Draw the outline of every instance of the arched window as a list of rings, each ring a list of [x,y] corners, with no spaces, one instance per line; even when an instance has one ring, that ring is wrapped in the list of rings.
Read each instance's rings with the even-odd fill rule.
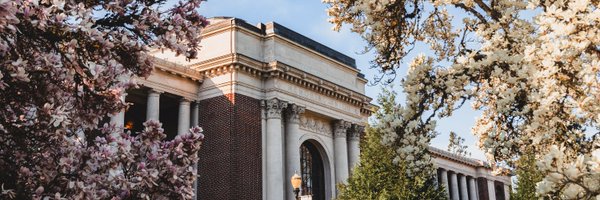
[[[301,164],[301,174],[302,180],[301,195],[311,195],[313,200],[325,200],[325,188],[324,173],[323,162],[318,150],[315,145],[310,142],[305,142],[300,146]]]

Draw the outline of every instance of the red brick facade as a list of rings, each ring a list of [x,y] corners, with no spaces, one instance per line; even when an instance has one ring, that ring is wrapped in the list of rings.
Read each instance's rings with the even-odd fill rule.
[[[228,94],[200,101],[200,126],[203,127],[206,138],[200,151],[198,193],[198,199],[207,200],[236,199],[262,199],[262,183],[261,116],[260,101],[250,97],[238,94]]]

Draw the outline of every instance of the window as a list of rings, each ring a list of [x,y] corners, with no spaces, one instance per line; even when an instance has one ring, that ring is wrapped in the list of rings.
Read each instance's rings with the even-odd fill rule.
[[[316,147],[311,142],[305,142],[300,146],[301,170],[302,183],[301,190],[301,195],[304,196],[308,195],[312,197],[313,200],[324,200],[325,194],[324,172],[323,163],[320,155]]]

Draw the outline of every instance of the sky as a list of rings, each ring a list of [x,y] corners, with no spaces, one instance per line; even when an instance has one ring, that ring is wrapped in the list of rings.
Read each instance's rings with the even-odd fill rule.
[[[368,44],[357,34],[348,30],[349,26],[345,26],[339,32],[333,31],[326,12],[327,5],[318,0],[209,0],[200,7],[200,13],[207,17],[224,16],[240,18],[251,24],[266,23],[274,21],[293,30],[342,53],[356,59],[356,64],[366,78],[372,81],[374,76],[378,73],[376,69],[370,69],[370,62],[374,57],[374,52],[363,53],[364,47]],[[468,150],[473,158],[485,160],[483,152],[476,147],[477,138],[471,134],[471,128],[474,124],[476,117],[481,113],[471,110],[470,105],[466,104],[462,108],[454,112],[452,117],[438,121],[436,130],[441,134],[432,140],[432,146],[443,149],[447,149],[449,132],[453,131],[465,139],[464,144],[468,146]],[[404,102],[404,94],[400,91],[399,80],[406,75],[406,67],[402,67],[398,72],[395,84],[399,94],[399,102]],[[381,89],[381,85],[366,87],[366,95],[376,99]],[[407,63],[411,60],[411,56],[419,54],[422,49],[427,47],[418,47],[408,56]]]

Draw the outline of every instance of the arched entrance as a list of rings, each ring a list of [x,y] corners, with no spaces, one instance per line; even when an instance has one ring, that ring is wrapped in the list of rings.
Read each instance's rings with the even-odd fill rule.
[[[325,172],[324,164],[322,156],[317,147],[313,142],[309,141],[304,141],[300,147],[300,157],[302,184],[301,191],[301,195],[311,195],[313,200],[325,200],[326,193]]]

